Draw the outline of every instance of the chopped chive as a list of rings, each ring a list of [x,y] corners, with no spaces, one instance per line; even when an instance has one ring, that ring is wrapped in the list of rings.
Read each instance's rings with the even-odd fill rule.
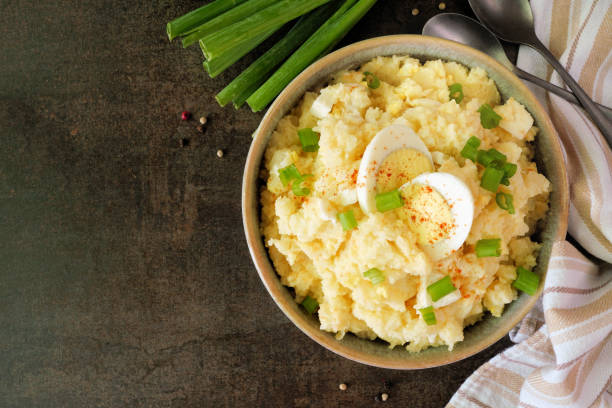
[[[363,276],[371,281],[373,285],[377,285],[381,283],[385,280],[385,277],[382,271],[376,268],[372,268],[362,274],[364,275]]]
[[[184,35],[191,32],[200,25],[216,17],[246,0],[216,0],[182,16],[169,22],[166,28],[169,39],[172,40],[178,36]]]
[[[282,65],[264,84],[247,99],[248,104],[254,112],[264,109],[286,86],[292,80],[304,69],[314,61],[330,51],[367,12],[378,0],[345,0],[340,8],[296,51]]]
[[[343,228],[343,230],[348,231],[354,229],[358,224],[356,220],[354,215],[353,210],[349,210],[338,214],[337,216]]]
[[[477,160],[478,148],[482,142],[476,136],[471,136],[467,141],[464,147],[461,152],[461,156],[471,160],[475,163]]]
[[[378,77],[374,74],[366,71],[364,74],[362,81],[366,81],[369,88],[373,89],[377,89],[380,85],[380,81]]]
[[[500,192],[496,194],[496,202],[499,207],[504,210],[507,210],[509,214],[514,214],[515,210],[513,204],[513,196],[510,194]]]
[[[286,188],[290,181],[295,179],[299,181],[302,177],[295,165],[296,164],[292,164],[284,168],[278,170],[279,176],[282,183]]]
[[[437,322],[435,312],[433,306],[429,306],[429,307],[418,309],[423,319],[426,323],[428,325],[435,325]]]
[[[309,314],[313,314],[317,308],[318,308],[319,304],[315,299],[309,296],[306,296],[302,302],[301,304],[306,310]]]
[[[383,193],[375,195],[376,207],[379,212],[384,212],[398,208],[403,205],[403,200],[398,189]]]
[[[482,104],[478,110],[480,114],[480,121],[483,128],[488,129],[492,129],[498,126],[500,121],[503,118],[495,112],[489,104]]]
[[[540,276],[536,274],[531,271],[519,266],[516,271],[518,276],[516,280],[512,284],[515,288],[520,290],[532,296],[536,293],[539,286]]]
[[[453,100],[458,104],[463,100],[464,96],[462,88],[462,85],[459,83],[455,83],[449,86],[449,98]]]
[[[308,152],[315,152],[320,148],[318,143],[319,139],[319,133],[314,131],[310,128],[305,128],[298,130],[298,134],[300,142],[302,146],[303,151]]]
[[[497,192],[498,187],[504,175],[504,171],[491,167],[487,167],[484,172],[482,176],[481,183],[481,187],[485,189],[494,193]]]
[[[477,241],[475,249],[476,254],[478,258],[487,257],[497,257],[501,255],[501,239],[482,239]]]
[[[451,293],[456,290],[451,279],[448,275],[443,278],[428,286],[427,291],[434,302]]]

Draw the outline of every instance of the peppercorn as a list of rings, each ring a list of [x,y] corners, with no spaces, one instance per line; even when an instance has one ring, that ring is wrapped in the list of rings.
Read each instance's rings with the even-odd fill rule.
[[[190,119],[191,117],[191,113],[188,111],[183,111],[181,115],[181,119],[184,121],[186,121]]]

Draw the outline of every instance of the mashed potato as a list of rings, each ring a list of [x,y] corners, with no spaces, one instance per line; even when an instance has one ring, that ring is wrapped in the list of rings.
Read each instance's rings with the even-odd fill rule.
[[[407,56],[377,57],[356,71],[341,71],[320,92],[308,92],[293,110],[279,122],[265,153],[265,187],[261,194],[262,230],[270,255],[283,284],[294,288],[298,304],[307,296],[318,300],[321,329],[336,333],[340,339],[348,332],[370,339],[381,338],[393,347],[401,345],[414,352],[433,346],[447,345],[449,349],[463,338],[463,328],[478,321],[487,310],[497,318],[518,295],[512,286],[518,266],[533,268],[539,246],[529,238],[537,223],[547,213],[550,184],[537,170],[530,143],[537,132],[530,115],[521,104],[511,99],[502,104],[495,84],[481,68],[469,69],[455,62],[429,61],[423,64]],[[403,124],[413,129],[431,153],[435,171],[450,173],[466,183],[474,199],[474,217],[470,232],[461,248],[443,259],[435,260],[429,258],[413,229],[409,229],[399,210],[365,213],[359,205],[356,188],[358,170],[366,147],[379,131],[392,124]],[[472,134],[481,140],[481,149],[495,148],[518,166],[518,171],[502,189],[513,196],[515,213],[511,214],[497,205],[495,195],[479,186],[484,167],[461,156],[461,151]],[[414,307],[432,276],[448,276],[458,291],[457,301],[435,309],[437,323],[429,326]],[[300,185],[309,190],[298,196],[279,177],[279,170],[292,164],[304,175],[309,174]],[[501,238],[501,256],[477,258],[475,242],[485,238]],[[311,128],[320,134],[318,152],[304,152],[298,136],[298,129]],[[498,127],[489,130],[482,127],[478,108],[486,102],[502,117]],[[352,210],[358,226],[346,232],[336,218],[336,213]],[[372,267],[384,271],[385,281],[377,285],[363,276]],[[464,98],[459,104],[449,98],[449,85],[462,84]],[[372,72],[380,81],[380,86],[372,90],[364,79],[364,72]]]

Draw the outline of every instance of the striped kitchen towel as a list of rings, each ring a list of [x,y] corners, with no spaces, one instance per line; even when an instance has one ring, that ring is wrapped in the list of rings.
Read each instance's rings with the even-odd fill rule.
[[[506,350],[482,366],[467,379],[450,401],[447,408],[563,407],[567,408],[612,407],[612,265],[603,263],[598,267],[567,242],[560,242],[554,247],[542,298],[538,304],[510,334],[511,339],[518,344]],[[570,192],[569,232],[586,251],[608,263],[612,263],[612,154],[601,134],[579,108],[534,86],[530,87],[547,108],[561,138],[569,174]],[[560,60],[571,74],[594,100],[607,106],[612,106],[612,0],[531,0],[538,37]],[[564,83],[538,53],[523,45],[519,50],[518,66],[560,86]]]

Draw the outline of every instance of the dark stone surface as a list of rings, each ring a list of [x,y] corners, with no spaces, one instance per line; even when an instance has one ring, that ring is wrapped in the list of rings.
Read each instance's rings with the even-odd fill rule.
[[[507,338],[470,359],[445,367],[411,372],[388,371],[355,364],[323,349],[296,329],[272,302],[253,268],[243,236],[240,211],[240,183],[251,135],[262,115],[218,107],[212,96],[252,60],[250,56],[213,81],[203,74],[199,49],[182,50],[177,43],[169,44],[164,32],[165,22],[202,4],[196,1],[62,1],[0,0],[0,300],[0,407],[61,407],[372,406],[386,379],[391,382],[389,406],[442,407],[461,383],[483,362],[510,344]],[[385,34],[419,32],[424,22],[438,11],[438,1],[382,0],[342,43]],[[467,1],[446,1],[447,11],[468,13]],[[205,133],[195,130],[201,114],[210,117]],[[181,122],[180,111],[191,110],[196,120]],[[226,150],[223,159],[215,157],[218,148]],[[337,390],[340,382],[349,384],[348,391]],[[411,8],[421,9],[419,16],[411,16]]]

